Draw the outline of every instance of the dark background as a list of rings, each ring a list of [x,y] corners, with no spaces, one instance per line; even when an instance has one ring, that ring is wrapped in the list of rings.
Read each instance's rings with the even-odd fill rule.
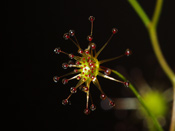
[[[77,81],[71,81],[68,85],[64,85],[60,82],[56,84],[52,81],[53,76],[67,73],[73,69],[65,70],[61,68],[62,63],[66,62],[70,59],[63,54],[55,55],[53,51],[55,47],[59,47],[66,52],[76,54],[77,48],[69,41],[65,41],[62,36],[71,29],[75,29],[78,40],[84,49],[88,44],[86,38],[90,33],[90,23],[88,20],[89,15],[95,16],[94,27],[94,41],[97,46],[97,51],[106,42],[111,34],[111,29],[114,27],[118,28],[119,32],[111,41],[99,57],[99,60],[117,56],[124,52],[126,48],[132,49],[133,55],[128,58],[122,58],[118,60],[104,64],[110,68],[117,69],[132,81],[131,75],[135,69],[141,70],[144,78],[151,86],[155,83],[165,86],[158,87],[161,90],[166,90],[172,86],[158,64],[151,46],[150,40],[146,29],[140,19],[126,0],[90,1],[77,0],[71,1],[58,0],[56,1],[15,1],[11,2],[7,1],[5,5],[6,23],[5,41],[5,45],[2,51],[3,59],[3,67],[4,76],[3,83],[1,87],[1,91],[3,98],[2,112],[1,113],[4,126],[6,130],[15,129],[26,131],[44,130],[53,131],[82,130],[88,130],[133,131],[144,130],[143,121],[137,118],[134,110],[127,111],[123,110],[114,110],[104,111],[100,106],[99,91],[91,87],[93,97],[97,107],[96,111],[87,116],[83,112],[85,105],[85,94],[80,91],[71,98],[72,106],[63,106],[60,102],[68,96],[70,87],[75,85]],[[172,69],[175,70],[174,51],[174,32],[175,28],[174,23],[174,5],[169,1],[164,1],[163,9],[158,27],[158,34],[162,50],[164,55]],[[134,97],[131,91],[114,82],[98,78],[103,89],[109,97],[116,98]],[[138,0],[146,11],[150,19],[155,5],[155,1],[144,1]],[[169,126],[169,120],[164,127],[166,131]]]

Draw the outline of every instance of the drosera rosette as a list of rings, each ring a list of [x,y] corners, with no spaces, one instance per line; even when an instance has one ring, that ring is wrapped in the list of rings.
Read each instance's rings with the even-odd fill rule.
[[[70,59],[75,60],[75,62],[71,61],[67,63],[63,63],[62,66],[65,70],[66,69],[70,67],[74,67],[74,70],[71,72],[61,76],[55,76],[54,75],[53,80],[56,84],[62,77],[62,82],[63,84],[67,84],[70,80],[77,79],[78,81],[77,85],[75,87],[71,87],[70,90],[70,94],[66,99],[62,100],[62,105],[67,105],[71,96],[76,93],[78,88],[82,91],[86,93],[86,107],[84,111],[84,112],[87,116],[90,112],[91,111],[89,110],[93,111],[97,108],[93,102],[92,97],[90,91],[90,84],[91,82],[99,89],[101,93],[100,98],[103,100],[108,99],[110,107],[111,106],[115,106],[115,102],[110,99],[109,99],[103,91],[97,78],[97,76],[99,76],[121,83],[125,86],[128,87],[130,82],[126,81],[121,81],[109,76],[111,74],[112,70],[109,68],[100,65],[102,64],[110,61],[115,60],[124,56],[131,56],[131,52],[128,48],[122,55],[112,58],[98,61],[100,60],[97,59],[100,54],[102,51],[107,45],[112,38],[112,37],[119,31],[115,28],[112,29],[112,33],[108,40],[97,53],[96,50],[96,45],[93,41],[92,43],[93,37],[93,23],[95,19],[95,17],[91,16],[90,15],[89,20],[91,23],[91,31],[90,35],[86,36],[89,43],[87,49],[83,50],[80,46],[78,41],[75,35],[75,31],[73,30],[69,30],[69,32],[64,34],[63,37],[66,40],[70,40],[77,46],[78,50],[78,54],[80,54],[80,56],[75,56],[74,54],[70,54],[63,51],[59,48],[60,47],[54,49],[54,53],[58,54],[62,53],[68,56],[69,56]],[[65,77],[75,74],[74,76],[68,79],[63,77]],[[91,101],[90,110],[89,108],[89,99]]]

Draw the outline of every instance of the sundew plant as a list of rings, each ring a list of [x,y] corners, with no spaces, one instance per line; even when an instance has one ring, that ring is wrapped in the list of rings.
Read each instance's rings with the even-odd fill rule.
[[[90,84],[91,82],[98,88],[101,93],[100,98],[103,100],[107,99],[109,101],[109,105],[113,107],[115,104],[112,100],[108,98],[102,89],[99,82],[96,76],[100,76],[113,81],[118,82],[122,84],[127,87],[129,86],[129,82],[128,81],[124,81],[118,80],[110,76],[109,76],[113,70],[107,67],[102,66],[102,64],[110,61],[115,60],[124,56],[130,56],[131,52],[129,49],[125,49],[127,50],[121,55],[113,58],[102,60],[98,60],[98,57],[104,48],[105,48],[112,38],[118,31],[116,28],[113,28],[111,33],[112,33],[109,39],[108,40],[97,53],[96,50],[96,45],[93,41],[93,23],[95,19],[95,17],[91,16],[90,15],[89,20],[91,23],[91,31],[90,35],[86,36],[89,43],[87,49],[83,50],[80,46],[78,41],[75,35],[75,31],[73,30],[69,30],[69,32],[64,34],[63,37],[66,40],[70,40],[77,46],[78,50],[78,53],[82,56],[75,56],[74,54],[70,54],[63,51],[59,48],[60,47],[54,49],[54,53],[58,54],[62,53],[68,56],[69,56],[70,59],[74,59],[75,61],[76,62],[70,61],[67,63],[63,63],[62,66],[65,69],[74,67],[73,71],[67,74],[60,76],[54,76],[53,78],[54,82],[58,82],[60,78],[62,78],[62,82],[63,84],[67,84],[70,80],[77,79],[78,81],[77,85],[75,87],[71,87],[70,90],[70,94],[66,99],[62,100],[62,105],[67,105],[69,102],[70,97],[74,94],[77,93],[77,88],[86,93],[86,107],[84,111],[84,112],[87,116],[90,112],[90,110],[93,111],[97,108],[93,102],[92,97],[90,91]],[[69,75],[74,75],[72,74],[76,74],[76,75],[68,79],[67,78],[63,78]],[[91,102],[90,108],[89,110],[89,100],[91,101]],[[74,37],[75,41],[71,38]]]

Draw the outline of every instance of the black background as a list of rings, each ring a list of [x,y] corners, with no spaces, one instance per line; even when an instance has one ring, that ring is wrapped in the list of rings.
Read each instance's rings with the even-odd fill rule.
[[[104,65],[114,69],[117,69],[132,81],[131,73],[136,69],[140,69],[146,81],[151,85],[155,83],[166,85],[159,90],[164,90],[172,86],[160,67],[153,52],[147,31],[140,19],[126,0],[91,1],[93,0],[85,1],[78,0],[70,1],[58,1],[20,1],[6,2],[4,11],[6,15],[5,47],[2,51],[3,59],[4,84],[1,86],[4,105],[2,106],[3,112],[1,112],[2,116],[3,124],[6,130],[11,129],[15,129],[27,131],[44,130],[52,131],[83,130],[88,130],[133,131],[144,130],[142,120],[136,118],[135,111],[112,110],[104,111],[100,106],[99,91],[92,88],[92,94],[97,107],[96,111],[87,116],[83,112],[85,105],[85,93],[78,93],[71,98],[72,106],[62,106],[61,101],[68,96],[70,87],[75,85],[77,81],[71,81],[67,86],[60,83],[55,84],[52,79],[54,75],[61,75],[67,73],[73,69],[64,70],[61,66],[63,62],[67,62],[69,58],[63,54],[55,55],[53,51],[55,47],[59,47],[66,52],[76,54],[77,48],[69,41],[65,41],[62,36],[71,29],[75,29],[77,38],[81,44],[82,48],[86,48],[88,44],[86,38],[90,33],[90,23],[87,18],[92,15],[96,18],[94,22],[94,41],[97,46],[97,51],[106,42],[111,34],[111,29],[114,27],[118,28],[119,32],[111,41],[99,57],[100,60],[116,56],[122,54],[126,48],[132,49],[133,55],[128,58],[122,58],[113,62],[106,63]],[[158,34],[162,50],[164,55],[172,69],[175,70],[174,51],[174,15],[173,11],[174,7],[170,1],[165,1],[163,7],[162,13],[158,27]],[[99,78],[100,83],[108,96],[114,98],[135,97],[129,89],[124,89],[121,85],[111,81]],[[151,19],[156,1],[144,1],[138,0]],[[167,130],[169,126],[168,120],[164,128]],[[116,116],[122,114],[126,114],[121,118]]]

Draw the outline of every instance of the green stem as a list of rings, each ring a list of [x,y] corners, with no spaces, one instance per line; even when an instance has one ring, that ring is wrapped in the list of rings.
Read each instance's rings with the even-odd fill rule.
[[[159,63],[167,76],[170,80],[173,86],[173,101],[172,114],[170,127],[170,131],[175,131],[175,75],[174,73],[167,63],[165,58],[164,57],[160,48],[158,39],[156,30],[158,21],[161,13],[163,2],[163,0],[157,0],[156,6],[155,9],[153,16],[152,21],[148,21],[147,15],[146,14],[142,8],[137,1],[138,0],[128,0],[128,1],[134,9],[143,22],[149,33],[151,41],[152,46],[154,50],[154,51]],[[141,14],[140,12],[141,10]]]
[[[167,63],[164,57],[160,48],[159,43],[157,36],[157,31],[156,33],[155,28],[150,28],[148,31],[149,33],[152,45],[154,51],[160,65],[168,77],[173,84],[174,78],[174,74],[172,70]]]
[[[157,0],[156,6],[155,9],[152,20],[152,24],[156,29],[158,21],[161,13],[163,2],[163,0]]]
[[[152,119],[154,123],[154,124],[156,127],[158,131],[163,131],[163,130],[156,118],[148,108],[145,103],[144,101],[137,91],[134,86],[133,86],[130,82],[129,87],[131,90],[135,95],[139,101],[140,103],[148,114]],[[127,80],[123,75],[118,72],[114,70],[111,71],[122,79],[122,80],[127,81]]]
[[[132,6],[137,13],[141,19],[145,26],[146,27],[148,27],[150,23],[150,20],[147,15],[144,11],[140,5],[137,1],[138,0],[128,0],[128,1]]]

